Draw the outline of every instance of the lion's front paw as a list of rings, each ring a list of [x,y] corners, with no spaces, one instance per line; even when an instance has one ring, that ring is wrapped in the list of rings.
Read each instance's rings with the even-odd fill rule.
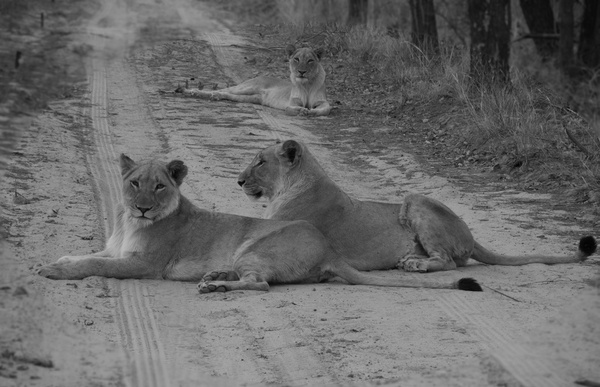
[[[309,116],[310,114],[310,110],[306,108],[302,107],[299,111],[299,113],[298,114],[302,116]]]
[[[82,259],[84,257],[72,256],[64,256],[60,258],[59,258],[56,263],[66,264],[75,262],[78,260]]]
[[[57,262],[37,268],[36,273],[44,277],[51,279],[79,279],[83,278],[78,271],[75,265],[76,262],[84,257],[70,256],[65,256],[60,258]]]
[[[72,279],[70,276],[68,271],[63,264],[57,262],[55,263],[39,267],[36,271],[37,274],[47,278],[56,280],[61,279]]]
[[[216,292],[224,292],[229,291],[223,282],[224,281],[212,282],[207,282],[201,281],[197,286],[199,292],[203,294],[205,293]]]
[[[408,257],[401,260],[397,265],[398,268],[408,272],[428,272],[428,265],[426,261],[420,258],[412,258]]]

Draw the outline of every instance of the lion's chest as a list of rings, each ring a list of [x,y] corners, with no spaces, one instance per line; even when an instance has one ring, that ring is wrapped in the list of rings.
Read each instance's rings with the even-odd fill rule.
[[[290,96],[290,100],[295,100],[297,104],[309,109],[313,109],[316,105],[324,100],[323,94],[320,89],[321,88],[316,87],[312,84],[295,84],[295,87],[293,87]]]
[[[121,256],[125,256],[132,253],[138,253],[143,251],[146,245],[146,242],[142,232],[139,230],[127,230],[124,232],[123,239],[121,245]]]

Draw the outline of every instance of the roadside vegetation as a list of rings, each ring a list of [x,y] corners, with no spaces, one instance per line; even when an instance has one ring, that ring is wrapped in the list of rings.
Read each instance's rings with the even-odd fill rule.
[[[89,47],[76,46],[69,44],[72,34],[77,34],[77,22],[81,17],[95,12],[89,6],[96,3],[80,0],[0,0],[0,179],[7,166],[7,158],[12,152],[21,135],[18,128],[23,128],[23,122],[40,110],[46,108],[48,100],[70,98],[75,90],[74,84],[84,78],[82,60],[90,51]]]
[[[325,49],[328,93],[339,105],[344,118],[352,118],[354,111],[368,120],[353,116],[358,124],[380,123],[393,128],[401,141],[409,140],[414,145],[419,142],[426,149],[421,152],[431,161],[493,174],[498,179],[517,184],[521,189],[565,194],[569,200],[592,204],[597,208],[600,203],[600,73],[597,69],[581,66],[575,59],[566,72],[561,69],[559,57],[542,59],[538,54],[519,9],[512,9],[513,20],[510,41],[510,73],[507,82],[480,82],[497,77],[485,69],[470,66],[469,27],[466,2],[435,1],[438,38],[434,46],[427,41],[415,42],[411,25],[411,1],[366,1],[366,14],[360,22],[351,21],[350,1],[252,0],[220,3],[226,10],[233,11],[253,29],[264,46],[271,48],[270,56],[280,55],[271,51],[292,41],[300,45],[320,46]],[[283,67],[278,60],[274,66],[267,60],[261,63],[274,72]],[[574,12],[581,17],[582,9]]]

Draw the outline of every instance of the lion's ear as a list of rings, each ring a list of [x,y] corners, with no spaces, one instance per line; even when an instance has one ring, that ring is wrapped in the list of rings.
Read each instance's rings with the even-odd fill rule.
[[[286,46],[286,53],[289,59],[296,51],[296,47],[294,45],[290,44]]]
[[[282,152],[279,154],[290,163],[292,167],[296,165],[299,161],[302,154],[302,150],[301,145],[297,142],[293,140],[286,140],[282,145]]]
[[[120,154],[120,163],[121,171],[122,175],[124,175],[130,171],[132,169],[133,169],[136,164],[133,160],[124,154]]]
[[[324,49],[321,47],[314,49],[313,51],[317,57],[317,58],[319,61],[321,60],[324,53]]]
[[[182,161],[178,160],[174,160],[169,162],[167,166],[168,171],[170,176],[174,179],[178,187],[182,184],[184,178],[186,177],[188,170],[187,166]]]

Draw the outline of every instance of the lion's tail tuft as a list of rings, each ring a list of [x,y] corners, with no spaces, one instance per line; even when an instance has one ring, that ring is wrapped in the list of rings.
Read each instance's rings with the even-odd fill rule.
[[[579,244],[579,249],[581,253],[585,255],[586,258],[591,255],[595,253],[597,248],[597,243],[594,237],[592,236],[581,237]]]
[[[475,279],[471,278],[463,278],[458,281],[457,286],[459,290],[472,291],[482,291],[482,287],[480,285]]]

